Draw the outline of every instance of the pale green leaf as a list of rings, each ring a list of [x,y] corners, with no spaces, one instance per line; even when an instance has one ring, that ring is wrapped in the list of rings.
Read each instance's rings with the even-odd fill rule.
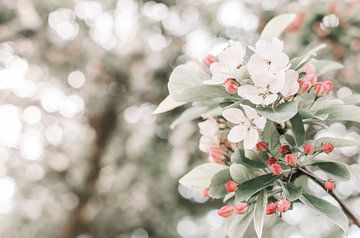
[[[158,106],[154,111],[153,114],[158,114],[173,110],[174,109],[183,105],[187,103],[185,102],[178,102],[174,100],[169,96],[167,96]]]
[[[342,100],[335,98],[332,96],[325,96],[320,98],[310,107],[309,112],[316,112],[323,109],[331,107],[335,105],[343,105],[344,103]]]
[[[200,117],[204,115],[209,114],[213,111],[216,110],[217,106],[215,105],[211,106],[199,106],[191,107],[186,110],[175,120],[174,120],[170,126],[171,129],[173,129],[178,125],[185,122],[191,121]]]
[[[232,180],[229,169],[227,168],[216,173],[212,178],[210,184],[209,196],[216,199],[223,198],[227,193],[225,185],[228,181]]]
[[[319,149],[322,145],[328,143],[332,144],[335,148],[346,147],[359,146],[360,144],[360,143],[354,140],[345,139],[329,137],[323,137],[318,139],[314,141],[315,148]]]
[[[293,117],[294,116],[295,116],[298,111],[298,103],[295,101],[291,101],[293,102],[289,102],[283,103],[274,108],[265,108],[267,109],[261,108],[257,109],[258,113],[270,120],[276,122],[283,122],[287,121]]]
[[[360,103],[360,95],[356,94],[354,94],[352,95],[347,96],[345,97],[340,99],[345,103],[343,104],[350,105],[355,105]]]
[[[248,166],[256,168],[265,168],[266,166],[266,165],[263,161],[257,160],[253,160],[246,157],[244,149],[240,148],[239,148],[235,150],[235,151],[231,156],[231,161],[234,163],[239,163],[245,166]]]
[[[337,121],[347,121],[360,122],[360,107],[355,106],[351,105],[334,105],[334,106],[326,108],[317,112],[317,114],[328,114],[327,120]]]
[[[291,183],[287,183],[283,185],[284,193],[285,196],[288,200],[293,201],[298,200],[302,193],[302,189],[301,187],[297,187],[293,184]]]
[[[258,192],[264,189],[269,186],[273,185],[273,184],[279,177],[280,176],[275,176],[272,174],[265,174],[249,180],[239,185],[235,195],[235,201],[238,202],[247,201],[247,200]]]
[[[301,117],[298,112],[294,117],[290,119],[290,124],[291,122],[292,129],[296,142],[297,145],[299,146],[303,145],[305,138],[305,131],[303,122]]]
[[[270,151],[274,154],[277,154],[278,152],[278,148],[280,144],[280,136],[278,132],[275,127],[273,122],[268,120],[266,123],[265,128],[262,134],[262,139],[268,143],[268,147]]]
[[[209,187],[211,180],[212,177],[218,172],[222,170],[227,168],[227,166],[214,163],[206,163],[196,167],[189,172],[185,175],[179,180],[179,183],[188,188],[192,189],[196,189],[198,190],[203,189]]]
[[[259,194],[256,201],[254,209],[254,214],[253,219],[255,231],[257,235],[258,238],[261,238],[262,236],[262,232],[263,230],[265,217],[267,204],[267,194],[266,190],[262,190],[264,191],[259,192]]]
[[[312,49],[305,54],[306,55],[301,56],[291,59],[290,63],[291,65],[291,69],[298,70],[305,66],[307,62],[311,59],[316,56],[317,52],[326,47],[326,45],[324,44],[322,44]]]
[[[345,232],[347,232],[349,224],[349,222],[345,214],[337,207],[333,205],[327,201],[323,199],[313,196],[309,194],[304,194],[300,196],[300,200],[305,204],[312,208],[315,212],[323,216],[335,224],[339,227]]]
[[[226,233],[229,238],[243,238],[252,220],[253,214],[253,210],[249,209],[247,213],[243,215],[235,215],[230,218],[227,218],[225,222],[225,229]]]
[[[233,180],[240,184],[252,178],[253,174],[248,168],[241,164],[238,164],[234,163],[230,165],[230,174]]]
[[[340,162],[331,160],[327,160],[321,159],[323,160],[316,160],[312,162],[308,165],[317,167],[323,171],[329,174],[330,177],[335,180],[342,180],[344,181],[349,180],[350,176],[350,173],[348,167],[345,163]]]
[[[315,67],[317,75],[320,76],[328,72],[342,69],[344,66],[341,64],[336,62],[324,60],[313,60],[315,61],[311,61],[311,65],[312,63]]]
[[[289,14],[282,14],[277,16],[273,18],[267,23],[262,32],[260,36],[260,39],[270,41],[274,38],[278,38],[281,34],[294,20],[296,16],[295,14]]]

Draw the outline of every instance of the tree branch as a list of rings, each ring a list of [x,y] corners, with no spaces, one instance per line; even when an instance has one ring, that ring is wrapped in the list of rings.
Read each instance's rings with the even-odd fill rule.
[[[334,192],[330,191],[328,191],[328,195],[329,193],[338,203],[344,212],[348,217],[351,221],[352,223],[359,227],[360,227],[360,222],[345,204]],[[307,176],[312,180],[322,187],[325,191],[326,189],[324,183],[325,182],[318,178],[305,168],[303,167],[304,168],[299,168],[299,169],[303,174]]]

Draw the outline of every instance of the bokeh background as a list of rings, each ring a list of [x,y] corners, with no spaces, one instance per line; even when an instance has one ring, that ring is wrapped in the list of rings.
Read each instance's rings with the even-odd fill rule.
[[[320,56],[345,63],[346,69],[327,77],[335,82],[336,96],[340,98],[360,91],[360,2],[353,0],[342,1],[230,0],[163,0],[155,1],[111,0],[0,0],[0,237],[23,238],[108,238],[170,238],[174,237],[195,238],[225,238],[221,220],[216,214],[217,202],[204,199],[199,191],[190,191],[178,185],[178,179],[193,166],[207,160],[198,150],[197,123],[185,123],[170,131],[169,125],[183,109],[155,117],[152,113],[156,106],[167,94],[166,86],[169,75],[174,67],[192,58],[199,60],[207,53],[218,53],[229,39],[253,43],[267,20],[280,13],[293,12],[297,14],[296,21],[284,36],[287,51],[291,56],[300,55],[321,42],[329,46]],[[269,219],[265,237],[288,238],[302,238],[343,237],[335,227],[300,204],[295,204],[293,211],[286,213],[283,220]],[[333,156],[350,164],[353,179],[337,184],[337,192],[360,219],[360,172],[359,147],[338,150]],[[317,133],[317,137],[327,135],[360,140],[358,125],[335,123]],[[332,200],[314,184],[304,181],[304,185],[320,196]],[[347,237],[360,238],[360,229],[352,226]],[[250,228],[247,238],[256,237]]]

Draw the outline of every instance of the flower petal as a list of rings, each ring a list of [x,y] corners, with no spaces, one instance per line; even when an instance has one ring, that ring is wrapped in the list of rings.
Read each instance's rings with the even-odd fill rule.
[[[253,120],[255,121],[253,121],[257,128],[261,130],[264,129],[266,122],[266,118],[262,116],[260,117],[259,117],[255,119]]]
[[[225,109],[222,114],[223,116],[226,120],[235,124],[239,124],[243,122],[246,119],[244,113],[240,109],[236,108],[227,108],[229,109]]]
[[[255,104],[261,104],[263,103],[263,99],[262,96],[259,95],[259,88],[256,87],[252,85],[243,85],[245,86],[240,86],[238,89],[238,95],[243,98],[248,100]]]
[[[241,105],[244,110],[245,114],[247,117],[247,118],[251,120],[259,117],[260,116],[256,111],[256,110],[246,105]]]
[[[227,65],[221,62],[215,62],[210,65],[210,69],[212,76],[212,78],[213,79],[204,81],[204,84],[214,84],[214,85],[218,84],[222,84],[227,80],[225,79],[231,78],[233,77],[230,70]]]
[[[219,61],[226,64],[230,69],[234,68],[235,69],[236,68],[243,63],[243,59],[246,52],[245,48],[244,48],[240,42],[234,42],[232,43],[231,43],[229,47],[228,47],[222,52],[218,55],[218,57]]]
[[[263,105],[269,105],[273,103],[277,100],[278,96],[278,94],[270,94],[266,96],[263,102]]]
[[[258,132],[254,128],[250,128],[246,134],[246,137],[244,139],[244,148],[247,149],[253,149],[255,146],[258,140],[259,134],[258,136]]]
[[[230,142],[237,143],[241,141],[246,137],[247,133],[247,127],[242,125],[238,125],[234,127],[230,130],[230,131],[228,135],[228,139]]]
[[[279,71],[270,79],[269,90],[270,92],[275,93],[279,92],[284,86],[285,80],[285,72],[283,71]]]

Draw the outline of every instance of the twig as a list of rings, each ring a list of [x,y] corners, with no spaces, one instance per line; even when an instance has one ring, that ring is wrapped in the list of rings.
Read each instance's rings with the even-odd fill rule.
[[[359,227],[360,227],[360,222],[355,216],[344,203],[334,192],[330,191],[327,192],[338,202],[338,203],[344,212],[348,217],[351,221],[352,223]],[[326,190],[324,183],[325,182],[318,178],[305,168],[303,167],[304,168],[299,168],[300,171],[311,179],[319,185],[325,190]]]

